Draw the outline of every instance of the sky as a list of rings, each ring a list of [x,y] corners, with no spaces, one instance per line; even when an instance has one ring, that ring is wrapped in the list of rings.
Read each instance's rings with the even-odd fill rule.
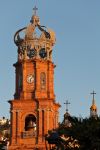
[[[4,116],[9,118],[9,114],[10,106],[8,100],[12,100],[15,90],[15,70],[13,65],[17,60],[17,48],[13,41],[13,37],[15,32],[19,29],[24,27],[28,25],[31,17],[33,13],[33,7],[36,5],[38,8],[38,15],[40,18],[41,25],[43,25],[54,30],[56,34],[56,43],[53,50],[53,61],[56,65],[55,72],[55,82],[54,80],[55,89],[56,101],[60,103],[62,107],[60,109],[60,121],[62,120],[65,112],[65,107],[64,103],[67,99],[70,103],[68,107],[70,115],[80,117],[89,117],[90,112],[90,108],[92,101],[92,95],[89,95],[94,89],[96,93],[95,98],[98,110],[98,114],[100,115],[100,0],[40,0],[0,0],[0,53],[1,51],[0,58],[0,117]]]

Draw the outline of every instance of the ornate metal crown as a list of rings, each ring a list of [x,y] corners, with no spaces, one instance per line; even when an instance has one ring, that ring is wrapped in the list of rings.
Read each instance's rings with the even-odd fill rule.
[[[14,36],[14,41],[15,43],[18,47],[18,55],[19,53],[18,58],[19,60],[26,59],[32,59],[37,58],[48,59],[50,60],[51,58],[52,48],[54,45],[56,40],[55,35],[55,34],[51,29],[47,29],[45,26],[41,26],[40,24],[40,20],[38,16],[36,14],[32,16],[30,23],[28,26],[21,29],[16,32]]]

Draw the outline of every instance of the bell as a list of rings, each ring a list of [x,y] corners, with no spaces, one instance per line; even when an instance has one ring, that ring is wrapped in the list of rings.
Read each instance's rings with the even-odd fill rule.
[[[30,131],[34,129],[34,122],[31,120],[30,119],[28,126],[27,127],[28,131]]]

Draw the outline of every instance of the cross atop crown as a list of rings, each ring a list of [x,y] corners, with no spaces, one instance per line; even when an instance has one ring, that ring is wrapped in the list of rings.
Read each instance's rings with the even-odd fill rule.
[[[35,6],[33,9],[34,13],[35,17],[38,9],[38,8]]]

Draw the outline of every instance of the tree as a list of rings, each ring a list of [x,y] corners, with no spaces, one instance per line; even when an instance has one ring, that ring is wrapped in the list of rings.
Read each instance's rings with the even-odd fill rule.
[[[60,134],[58,135],[64,134],[65,137],[72,137],[72,139],[77,140],[79,145],[79,148],[77,149],[84,150],[100,150],[100,117],[96,118],[84,118],[86,119],[79,118],[81,119],[74,117],[70,117],[69,119],[72,125],[70,128],[66,127],[66,125],[62,124],[61,123],[57,131]],[[68,144],[66,141],[66,149],[68,145]],[[72,142],[74,141],[69,141]],[[68,148],[71,149],[73,148]]]

